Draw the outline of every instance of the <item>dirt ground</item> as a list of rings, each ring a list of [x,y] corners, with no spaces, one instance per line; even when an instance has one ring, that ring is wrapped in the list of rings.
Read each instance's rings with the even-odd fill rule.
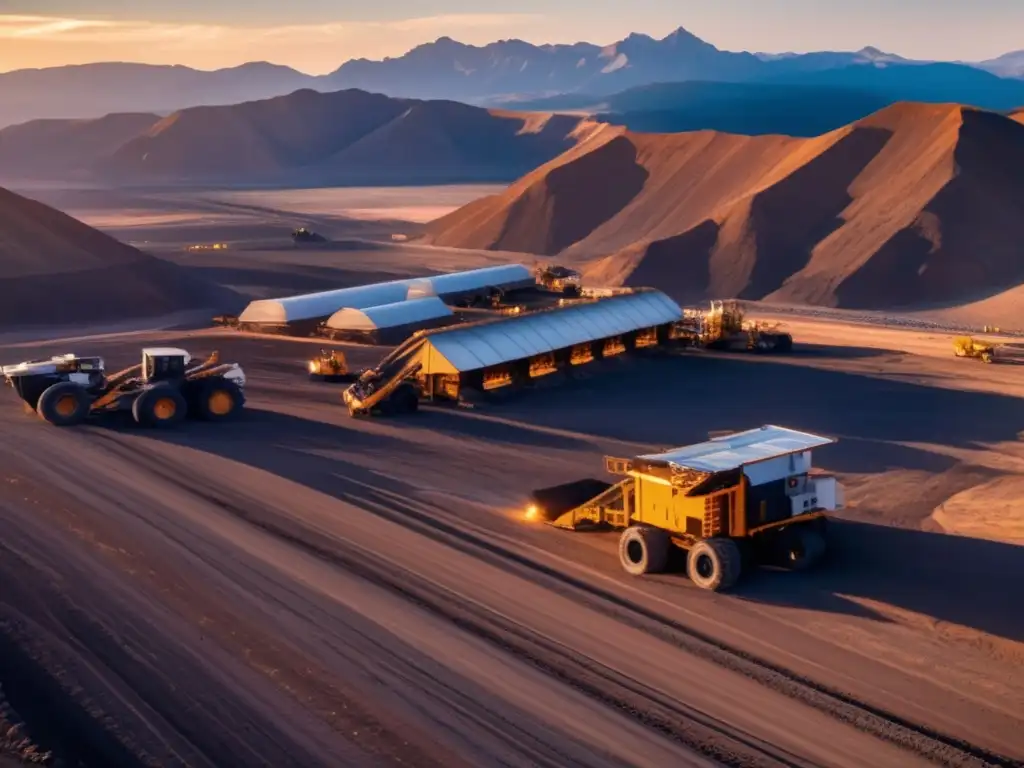
[[[151,338],[240,361],[250,376],[248,413],[238,423],[154,433],[109,424],[59,432],[25,416],[13,402],[0,415],[6,440],[0,446],[4,659],[2,682],[41,744],[92,765],[608,765],[1009,765],[1022,758],[1024,627],[1014,586],[1024,577],[1024,546],[941,533],[937,504],[1018,472],[1024,400],[985,390],[993,366],[874,348],[808,346],[788,359],[698,354],[634,360],[594,377],[477,410],[428,409],[405,420],[352,420],[341,406],[337,386],[305,382],[303,363],[316,342],[197,332]],[[613,536],[568,533],[526,524],[518,518],[528,488],[601,472],[601,457],[696,441],[712,431],[771,422],[838,435],[841,443],[820,452],[820,463],[848,482],[851,508],[834,527],[835,557],[816,574],[757,573],[732,595],[700,593],[679,572],[637,581],[620,573]],[[133,360],[146,338],[101,338],[88,345],[116,368]],[[65,345],[2,349],[10,359],[65,349]],[[353,365],[372,363],[381,351],[351,346]],[[54,716],[75,727],[54,731]],[[974,390],[951,385],[977,379]]]
[[[1017,587],[1024,579],[1024,367],[954,359],[950,335],[908,319],[899,329],[823,317],[782,316],[799,347],[788,357],[688,353],[619,361],[599,374],[474,410],[427,408],[406,419],[352,420],[341,405],[338,386],[307,382],[304,363],[321,341],[174,329],[172,320],[129,328],[76,328],[54,342],[7,327],[0,340],[2,363],[69,351],[103,354],[112,370],[134,362],[147,344],[173,344],[239,361],[249,374],[247,413],[236,423],[156,433],[113,422],[57,431],[26,415],[6,389],[0,422],[0,683],[6,702],[0,714],[61,765],[86,766],[539,766],[1011,766],[1024,761],[1024,623]],[[813,574],[758,572],[727,596],[697,591],[679,571],[639,580],[621,573],[614,536],[562,532],[521,520],[528,489],[601,473],[604,454],[623,455],[702,440],[712,431],[776,422],[839,437],[817,460],[847,483],[848,507],[832,525],[833,557]],[[273,238],[292,220],[287,198],[233,200],[253,209],[201,230],[128,222],[128,228],[175,260],[251,297],[319,290],[400,274],[494,263],[509,256],[376,242],[346,216],[323,218],[354,245],[329,251],[283,248],[249,227],[274,205]],[[198,232],[213,239],[254,238],[241,252],[182,254]],[[345,348],[353,367],[373,364],[384,350],[354,346]],[[398,209],[427,203],[420,193],[391,200]]]

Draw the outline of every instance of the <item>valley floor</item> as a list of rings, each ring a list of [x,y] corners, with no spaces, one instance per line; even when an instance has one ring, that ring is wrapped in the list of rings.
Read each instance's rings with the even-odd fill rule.
[[[250,377],[249,411],[239,423],[156,434],[108,425],[59,431],[30,419],[11,401],[1,415],[2,637],[10,652],[0,683],[10,689],[11,659],[44,706],[21,713],[45,747],[96,765],[439,765],[606,766],[723,765],[1010,765],[1022,752],[1024,625],[1012,586],[1024,578],[1024,547],[1005,541],[941,533],[950,522],[935,509],[970,490],[1024,476],[1019,426],[1024,418],[1020,371],[923,353],[929,339],[908,330],[883,343],[852,326],[822,326],[832,344],[817,343],[810,327],[793,328],[804,349],[788,358],[693,354],[636,360],[597,376],[474,411],[429,408],[406,420],[350,420],[337,387],[304,381],[304,361],[318,342],[199,331],[99,339],[88,345],[115,367],[132,362],[145,342],[171,343],[241,361]],[[757,573],[733,595],[698,592],[679,572],[637,581],[619,571],[613,537],[534,528],[518,518],[528,489],[601,472],[601,458],[703,439],[711,431],[773,422],[836,435],[842,442],[820,452],[820,462],[849,483],[850,508],[834,527],[835,557],[813,574]],[[66,344],[3,348],[5,360],[65,349]],[[381,351],[347,348],[353,365],[372,364]],[[75,726],[52,732],[41,711]]]
[[[1024,365],[989,365],[952,357],[951,335],[925,317],[860,318],[824,311],[779,315],[796,337],[797,351],[786,357],[690,353],[624,360],[595,375],[474,410],[427,408],[407,419],[352,420],[341,404],[339,387],[306,381],[305,362],[322,341],[212,331],[190,316],[105,328],[8,328],[0,338],[3,363],[71,351],[104,355],[111,371],[135,362],[142,346],[171,344],[241,362],[249,376],[247,413],[236,423],[155,433],[109,423],[59,431],[25,415],[8,391],[0,417],[0,690],[34,744],[74,766],[541,766],[1010,766],[1024,761],[1024,623],[1017,588],[1024,578]],[[839,437],[816,458],[847,483],[848,507],[832,525],[833,557],[816,573],[753,573],[732,595],[696,590],[680,571],[638,580],[621,573],[614,536],[572,533],[526,524],[520,517],[529,489],[601,473],[604,454],[627,455],[705,439],[709,431],[748,428],[772,422]],[[434,249],[390,240],[390,234],[417,231],[408,208],[455,203],[451,189],[395,193],[388,203],[277,194],[261,200],[243,193],[106,201],[54,192],[73,215],[109,216],[107,229],[254,299],[523,258],[505,254]],[[293,248],[287,233],[298,224],[321,230],[337,241],[324,249]],[[353,368],[374,364],[384,350],[353,346],[345,349]],[[229,250],[188,252],[187,244],[225,242]]]

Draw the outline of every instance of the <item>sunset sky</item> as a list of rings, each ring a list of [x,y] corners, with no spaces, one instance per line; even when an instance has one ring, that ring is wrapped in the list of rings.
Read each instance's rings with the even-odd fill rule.
[[[493,0],[489,5],[468,0],[380,0],[370,3],[344,0],[23,0],[0,0],[0,70],[113,60],[185,65],[209,69],[265,59],[315,74],[331,71],[348,58],[398,56],[413,46],[446,35],[468,43],[480,44],[512,36],[535,42],[612,42],[635,30],[659,37],[681,25],[722,49],[765,51],[856,50],[868,44],[913,58],[953,60],[982,60],[1024,47],[1024,0],[843,0],[559,0],[557,5],[549,0]]]

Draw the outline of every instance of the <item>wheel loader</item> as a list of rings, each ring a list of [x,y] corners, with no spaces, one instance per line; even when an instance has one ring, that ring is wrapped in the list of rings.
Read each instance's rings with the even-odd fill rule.
[[[65,427],[77,425],[91,417],[118,412],[130,412],[137,424],[147,427],[170,427],[189,416],[209,421],[222,421],[234,416],[244,408],[246,375],[238,364],[220,362],[216,351],[206,360],[195,364],[187,351],[176,348],[148,348],[142,350],[142,362],[108,376],[103,357],[67,354],[0,367],[6,385],[12,387],[23,401],[27,410],[36,414],[51,425]]]
[[[843,488],[835,477],[812,469],[811,453],[835,439],[768,424],[755,429],[722,435],[701,443],[631,458],[604,457],[607,472],[624,478],[615,483],[589,478],[533,491],[524,517],[567,530],[608,529],[621,531],[618,548],[619,561],[626,572],[637,576],[666,570],[673,550],[685,552],[687,574],[698,587],[714,591],[728,590],[753,566],[767,564],[801,570],[815,565],[826,553],[825,527],[827,513],[843,507]]]
[[[980,342],[969,336],[963,336],[954,339],[954,356],[961,357],[979,359],[985,363],[991,363],[995,361],[997,346],[987,342]]]
[[[351,372],[348,366],[347,359],[343,352],[336,350],[328,351],[321,348],[318,356],[312,358],[307,364],[310,380],[328,382],[353,382],[359,379],[362,372]]]

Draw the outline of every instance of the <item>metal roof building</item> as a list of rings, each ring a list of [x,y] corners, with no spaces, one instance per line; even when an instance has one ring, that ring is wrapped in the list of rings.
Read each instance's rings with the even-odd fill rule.
[[[671,326],[683,316],[679,304],[655,289],[638,289],[633,292],[596,300],[584,300],[555,308],[419,332],[384,356],[380,363],[345,391],[344,398],[350,409],[372,409],[405,382],[415,378],[422,396],[430,400],[459,400],[468,394],[514,385],[634,349],[656,346],[669,341]]]
[[[535,279],[532,272],[522,264],[509,264],[432,276],[412,281],[410,287],[410,297],[434,295],[446,300],[450,300],[467,297],[483,292],[490,288],[495,288],[506,291],[535,286]]]
[[[681,316],[681,307],[661,291],[648,290],[517,316],[512,316],[436,331],[424,337],[429,344],[429,371],[435,373],[465,373],[532,357],[677,321]]]
[[[454,311],[439,298],[431,296],[359,309],[355,308],[344,308],[335,313],[326,321],[323,332],[334,339],[364,342],[378,344],[394,344],[401,343],[416,331],[448,324],[455,320]]]
[[[535,282],[531,271],[521,264],[510,264],[425,277],[404,279],[283,298],[255,300],[248,305],[237,320],[244,327],[277,329],[299,324],[314,325],[342,309],[363,309],[433,296],[447,301],[478,296],[485,297],[491,288],[507,291],[534,286]]]
[[[240,323],[271,326],[282,326],[297,322],[318,320],[328,317],[343,307],[359,309],[404,301],[408,296],[410,280],[400,280],[277,299],[256,300],[250,303],[238,318]]]

